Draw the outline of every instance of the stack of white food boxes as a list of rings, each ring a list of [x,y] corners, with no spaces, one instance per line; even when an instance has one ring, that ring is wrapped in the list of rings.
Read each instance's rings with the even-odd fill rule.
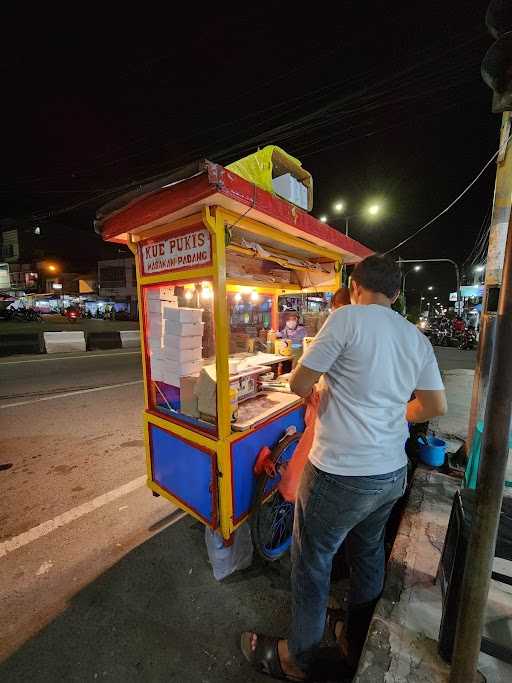
[[[202,365],[202,339],[204,325],[201,321],[203,312],[199,309],[181,307],[177,307],[177,299],[173,296],[173,300],[149,299],[149,340],[151,363],[151,375],[153,380],[163,382],[172,386],[180,387],[180,378],[186,376],[200,372]]]

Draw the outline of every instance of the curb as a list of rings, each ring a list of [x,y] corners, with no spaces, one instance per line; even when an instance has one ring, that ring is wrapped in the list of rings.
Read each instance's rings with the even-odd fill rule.
[[[86,345],[88,351],[95,350],[105,350],[122,348],[120,332],[118,331],[112,331],[110,332],[92,332],[87,334],[87,340]]]
[[[78,352],[127,348],[133,349],[140,348],[140,330],[131,330],[87,333],[80,331],[50,332],[37,332],[31,333],[25,332],[6,334],[0,334],[0,357],[21,354],[30,355],[34,354]]]
[[[85,336],[83,331],[77,331],[67,332],[43,332],[45,347],[47,353],[74,352],[86,350]]]
[[[42,333],[37,332],[33,333],[0,334],[0,356],[7,356],[17,354],[40,354],[44,353],[44,342]]]
[[[140,337],[140,330],[128,330],[126,331],[120,331],[119,333],[120,335],[122,348],[140,348],[141,344]]]

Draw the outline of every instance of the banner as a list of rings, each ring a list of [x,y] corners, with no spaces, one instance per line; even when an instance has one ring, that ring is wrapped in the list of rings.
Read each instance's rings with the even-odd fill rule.
[[[139,247],[143,275],[151,275],[162,272],[196,268],[210,265],[212,258],[210,233],[204,227],[187,232],[175,233],[166,238],[157,241],[149,240],[141,243]]]

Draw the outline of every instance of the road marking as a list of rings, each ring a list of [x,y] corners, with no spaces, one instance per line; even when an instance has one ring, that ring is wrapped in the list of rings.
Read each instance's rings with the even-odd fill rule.
[[[14,365],[30,363],[46,362],[55,361],[76,359],[89,358],[114,357],[128,355],[140,355],[141,351],[130,351],[126,352],[104,354],[96,354],[89,352],[79,356],[68,356],[53,358],[55,357],[49,357],[16,361],[10,361],[0,362],[0,368],[4,365]]]
[[[110,491],[76,507],[23,533],[0,544],[0,557],[4,557],[9,553],[14,551],[48,534],[61,527],[66,525],[95,510],[145,485],[147,478],[145,474],[114,490]]]
[[[53,395],[7,404],[0,405],[0,409],[6,409],[21,406],[32,404],[38,402],[53,400],[61,398],[73,397],[73,396],[111,389],[140,384],[144,381],[142,380],[137,380],[133,381],[122,383],[91,388]]]

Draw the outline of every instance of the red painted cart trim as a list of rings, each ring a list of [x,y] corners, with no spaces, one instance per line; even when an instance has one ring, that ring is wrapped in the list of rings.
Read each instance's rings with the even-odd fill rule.
[[[347,255],[357,261],[373,253],[370,249],[315,218],[303,210],[260,188],[221,166],[210,162],[205,162],[203,172],[195,176],[161,189],[131,200],[128,205],[103,218],[99,222],[103,239],[108,240],[126,239],[127,233],[156,225],[165,219],[182,217],[190,214],[202,206],[220,205],[236,211],[237,205],[239,209],[251,208],[250,217],[265,220],[276,227],[309,241],[315,241]]]

